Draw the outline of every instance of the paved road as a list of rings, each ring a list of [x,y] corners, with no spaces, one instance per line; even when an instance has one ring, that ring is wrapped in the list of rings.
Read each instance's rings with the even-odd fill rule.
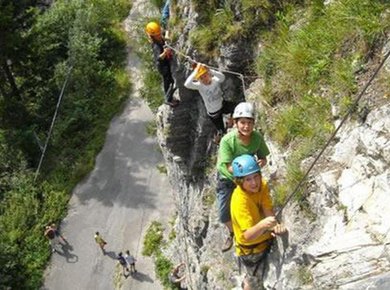
[[[150,110],[139,98],[139,89],[142,84],[139,69],[139,60],[129,47],[128,67],[131,74],[134,90],[132,97],[121,115],[113,119],[107,133],[105,145],[96,160],[96,166],[89,176],[75,188],[69,206],[68,215],[61,225],[61,230],[69,242],[69,246],[63,248],[59,254],[54,254],[45,275],[44,289],[56,290],[115,289],[135,289],[140,290],[163,289],[154,274],[154,265],[151,259],[142,257],[142,237],[150,222],[154,220],[167,221],[174,208],[171,191],[167,176],[158,172],[156,165],[163,162],[155,138],[147,136],[145,127],[154,117]],[[133,277],[124,278],[117,264],[116,253],[129,249],[136,256],[138,273]],[[125,28],[132,36],[136,21],[142,21],[141,15],[150,10],[148,2],[136,0],[125,24]],[[107,242],[107,255],[103,256],[94,240],[94,234],[98,230]]]
[[[71,198],[68,215],[63,222],[61,228],[71,247],[60,254],[54,254],[46,274],[44,289],[73,289],[161,289],[160,284],[155,279],[153,265],[150,259],[142,257],[140,253],[142,249],[142,236],[150,220],[167,220],[173,207],[167,176],[159,173],[155,165],[162,161],[157,149],[156,139],[146,136],[145,126],[154,116],[140,100],[136,99],[129,102],[123,114],[113,120],[107,134],[106,142],[103,149],[97,158],[95,168],[88,178],[76,187]],[[137,267],[139,272],[134,278],[130,277],[125,279],[119,275],[120,270],[116,266],[116,253],[127,249],[134,253],[138,259]],[[108,254],[103,256],[94,241],[93,237],[95,231],[99,231],[108,243],[107,248]]]

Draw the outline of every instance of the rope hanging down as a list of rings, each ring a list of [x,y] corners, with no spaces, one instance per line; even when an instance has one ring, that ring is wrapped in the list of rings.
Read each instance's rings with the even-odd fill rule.
[[[276,214],[276,218],[279,219],[281,215],[283,210],[286,206],[289,201],[297,194],[298,190],[302,185],[305,180],[308,176],[312,169],[324,152],[336,135],[340,129],[356,107],[362,97],[372,82],[376,77],[378,73],[383,66],[390,55],[390,49],[385,55],[383,59],[377,68],[356,99],[349,109],[336,129],[328,140],[307,171],[293,191],[287,198],[285,202]]]
[[[66,86],[70,77],[73,66],[71,66],[68,71],[67,75],[62,87],[57,103],[55,111],[49,130],[48,135],[45,142],[44,148],[43,148],[39,163],[37,169],[35,173],[34,181],[36,181],[37,177],[38,177],[43,160],[46,152],[50,137],[51,137],[52,132],[54,125],[58,112],[64,93],[65,89]]]
[[[246,92],[246,88],[244,80],[246,78],[253,78],[256,76],[246,76],[242,74],[235,71],[228,70],[224,69],[220,69],[216,67],[211,66],[207,64],[203,64],[202,62],[202,64],[211,69],[217,70],[219,71],[228,73],[236,75],[239,77],[242,83],[243,91],[245,97],[246,97],[245,90]],[[165,46],[171,49],[177,53],[178,54],[182,56],[190,62],[193,63],[200,63],[189,56],[180,51],[172,46],[166,43]]]

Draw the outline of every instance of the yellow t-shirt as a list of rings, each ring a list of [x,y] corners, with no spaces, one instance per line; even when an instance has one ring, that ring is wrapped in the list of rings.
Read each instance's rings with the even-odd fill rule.
[[[230,206],[233,230],[236,242],[236,252],[237,256],[259,253],[264,251],[267,247],[267,243],[261,243],[261,242],[272,238],[271,234],[268,232],[249,242],[246,241],[243,234],[248,229],[252,227],[264,218],[263,209],[273,209],[272,202],[269,193],[269,189],[266,182],[263,178],[260,192],[251,194],[247,193],[238,185],[233,192]],[[237,246],[240,245],[247,245],[247,246],[259,244],[260,242],[261,244],[253,249],[249,249]]]

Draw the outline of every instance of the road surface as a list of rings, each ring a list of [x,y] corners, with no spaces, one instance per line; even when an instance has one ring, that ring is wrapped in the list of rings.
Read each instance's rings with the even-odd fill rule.
[[[156,165],[163,162],[155,138],[147,135],[145,127],[154,117],[150,110],[138,97],[138,90],[142,83],[139,79],[138,60],[129,50],[129,61],[128,65],[131,72],[134,86],[134,92],[123,113],[112,120],[110,127],[107,133],[105,145],[96,160],[96,166],[89,176],[74,189],[70,202],[68,214],[61,225],[61,231],[70,243],[61,249],[59,253],[54,253],[45,274],[45,280],[42,289],[58,290],[113,289],[135,289],[139,290],[148,289],[163,289],[154,274],[154,264],[150,258],[142,257],[142,237],[150,222],[154,220],[167,221],[174,208],[170,187],[167,176],[158,172]],[[116,256],[119,251],[130,250],[137,258],[137,274],[126,278],[121,275],[121,270],[117,265]],[[107,255],[103,255],[94,240],[94,234],[98,230],[107,242]],[[138,18],[134,13],[133,18]]]

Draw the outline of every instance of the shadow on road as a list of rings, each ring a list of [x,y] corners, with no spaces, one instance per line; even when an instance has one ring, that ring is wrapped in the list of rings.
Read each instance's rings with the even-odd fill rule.
[[[107,251],[106,250],[105,255],[114,260],[118,259],[117,258],[117,254],[113,251]]]
[[[96,199],[108,206],[113,206],[114,201],[118,201],[126,207],[137,208],[141,206],[152,209],[156,208],[156,193],[150,191],[149,186],[149,168],[155,168],[160,159],[154,138],[147,135],[145,130],[150,121],[136,120],[128,120],[130,112],[127,112],[113,119],[110,129],[107,134],[105,145],[96,160],[95,169],[89,174],[85,180],[76,187],[75,193],[79,198],[82,203],[90,199]],[[140,100],[130,100],[134,103],[129,111],[138,110],[141,104]],[[123,134],[116,134],[119,130]]]
[[[130,277],[141,282],[147,282],[151,283],[155,282],[149,277],[149,275],[143,273],[138,271],[138,272],[130,274]]]
[[[67,242],[64,244],[60,244],[61,248],[61,250],[58,250],[56,251],[58,255],[65,257],[66,261],[69,263],[77,263],[78,261],[78,256],[70,252],[74,251],[73,250],[73,247]]]

